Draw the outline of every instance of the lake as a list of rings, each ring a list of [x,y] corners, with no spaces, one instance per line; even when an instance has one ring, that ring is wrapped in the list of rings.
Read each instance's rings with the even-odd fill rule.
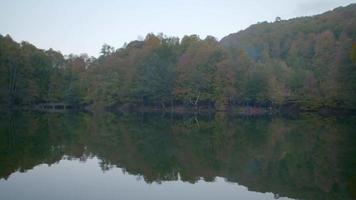
[[[241,199],[249,200],[282,199],[356,199],[356,117],[323,117],[315,115],[303,115],[295,117],[232,117],[208,115],[201,116],[187,115],[171,115],[132,113],[117,114],[109,113],[12,113],[2,115],[0,119],[0,199],[9,200],[31,199],[38,200],[78,200],[99,199],[103,200],[128,199]]]

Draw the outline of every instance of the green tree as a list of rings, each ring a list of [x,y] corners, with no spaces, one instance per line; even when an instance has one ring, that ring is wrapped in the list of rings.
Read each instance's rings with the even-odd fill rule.
[[[163,44],[146,57],[142,63],[138,68],[137,77],[137,89],[136,87],[137,96],[143,100],[151,102],[158,102],[165,108],[165,104],[173,100],[173,88],[176,75],[175,69],[176,61],[176,53],[175,48],[176,44],[170,44],[166,41],[162,41]]]

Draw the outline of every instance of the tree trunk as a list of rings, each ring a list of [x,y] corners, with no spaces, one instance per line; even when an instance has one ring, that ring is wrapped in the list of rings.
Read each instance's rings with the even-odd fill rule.
[[[198,128],[200,128],[199,120],[198,119],[196,115],[195,116],[194,118]]]
[[[9,77],[9,103],[12,105],[13,104],[16,88],[17,69],[16,65],[12,63],[10,64]]]
[[[174,111],[174,101],[172,97],[171,99],[171,113],[175,112]]]
[[[198,95],[194,103],[196,111],[198,108],[198,104],[200,96],[200,90],[198,94]]]
[[[163,110],[165,111],[166,109],[165,104],[162,100],[161,103],[161,105]]]

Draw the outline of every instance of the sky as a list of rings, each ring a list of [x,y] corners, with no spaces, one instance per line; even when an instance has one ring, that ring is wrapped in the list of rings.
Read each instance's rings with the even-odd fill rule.
[[[107,44],[119,49],[124,43],[140,38],[144,38],[147,33],[163,33],[168,36],[177,36],[181,38],[185,35],[197,34],[202,38],[211,35],[219,39],[231,33],[237,32],[255,23],[265,21],[274,21],[277,16],[283,19],[288,19],[303,16],[308,16],[322,13],[340,6],[345,6],[356,2],[355,0],[223,0],[93,0],[0,0],[0,35],[8,34],[16,41],[27,41],[42,49],[52,48],[66,54],[72,53],[77,54],[86,53],[90,56],[98,56],[102,45]]]

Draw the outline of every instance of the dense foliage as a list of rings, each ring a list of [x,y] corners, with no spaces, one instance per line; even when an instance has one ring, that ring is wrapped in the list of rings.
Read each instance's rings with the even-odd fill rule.
[[[340,107],[355,108],[356,100],[356,61],[355,57],[356,37],[356,4],[343,8],[339,8],[321,15],[300,18],[272,23],[263,22],[252,26],[246,30],[227,36],[221,40],[221,44],[229,51],[233,61],[237,66],[240,61],[239,52],[248,57],[250,64],[248,72],[250,76],[246,82],[250,87],[246,87],[240,84],[240,98],[252,98],[260,101],[269,100],[278,103],[287,100],[297,101],[300,105],[311,108],[326,106],[331,107]]]
[[[254,25],[247,29],[223,38],[220,42],[211,36],[201,39],[196,35],[186,36],[181,39],[162,35],[148,34],[143,41],[133,41],[118,50],[104,44],[99,58],[90,58],[86,55],[74,56],[76,55],[64,56],[60,53],[52,50],[41,50],[26,42],[17,43],[8,36],[0,36],[0,105],[27,105],[45,101],[63,101],[75,104],[90,104],[104,106],[153,105],[165,108],[175,105],[187,105],[191,106],[208,105],[221,110],[232,104],[277,105],[294,102],[306,109],[315,109],[323,107],[356,108],[356,5],[350,5],[318,16],[276,21],[272,23],[265,22]]]
[[[23,105],[45,101],[63,101],[78,102],[82,100],[78,98],[84,92],[81,87],[85,85],[80,82],[88,62],[85,56],[76,56],[70,55],[65,58],[61,53],[53,50],[41,50],[26,42],[17,43],[8,35],[4,37],[0,35],[0,105]]]

